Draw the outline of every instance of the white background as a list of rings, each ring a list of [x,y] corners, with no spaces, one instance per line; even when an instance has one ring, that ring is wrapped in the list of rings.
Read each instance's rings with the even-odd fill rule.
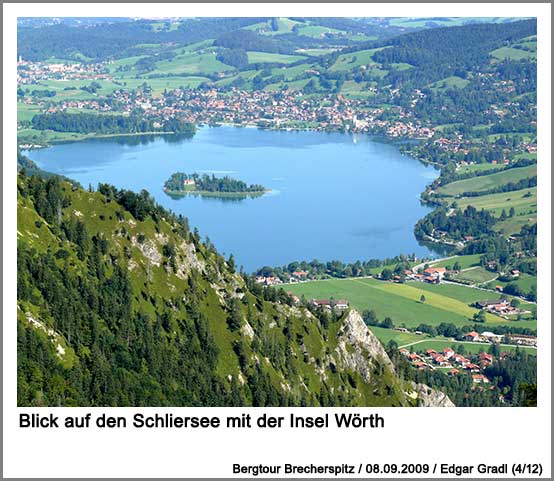
[[[550,349],[550,115],[550,4],[340,4],[198,5],[148,4],[4,4],[4,13],[4,190],[4,290],[3,361],[4,477],[11,477],[218,477],[232,477],[232,464],[269,464],[416,463],[497,464],[518,462],[543,464],[543,476],[550,477],[551,420]],[[176,17],[177,16],[385,16],[432,17],[441,16],[538,17],[539,60],[538,64],[539,98],[538,102],[539,260],[538,304],[539,334],[539,408],[382,408],[377,410],[385,419],[385,428],[370,430],[292,430],[288,429],[212,430],[32,430],[18,429],[18,413],[33,411],[16,407],[16,52],[16,16],[97,16]],[[304,409],[180,408],[167,410],[180,415],[235,416],[246,411],[256,416],[264,412],[285,417],[293,410],[300,415],[319,415],[325,412],[350,411],[371,414],[377,409]],[[33,410],[42,414],[52,412],[62,416],[107,412],[113,415],[131,415],[140,409],[45,408]],[[165,410],[152,408],[141,410],[152,414]]]

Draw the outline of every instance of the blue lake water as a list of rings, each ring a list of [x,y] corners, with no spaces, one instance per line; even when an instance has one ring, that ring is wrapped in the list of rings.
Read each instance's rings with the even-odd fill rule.
[[[146,188],[163,206],[188,217],[192,228],[197,226],[202,236],[208,236],[221,253],[233,253],[238,264],[250,271],[266,265],[282,265],[297,260],[340,260],[345,262],[390,257],[400,254],[432,255],[431,251],[416,240],[413,233],[413,225],[430,210],[419,203],[419,195],[438,174],[434,169],[400,153],[394,145],[376,142],[368,137],[337,133],[266,131],[249,128],[219,127],[202,127],[191,139],[179,139],[164,137],[102,139],[56,145],[46,149],[26,152],[41,168],[75,179],[85,187],[103,182],[138,191]],[[249,183],[260,183],[273,191],[258,198],[231,201],[214,198],[191,197],[172,199],[162,191],[163,182],[176,171],[213,173],[217,176],[229,175]]]

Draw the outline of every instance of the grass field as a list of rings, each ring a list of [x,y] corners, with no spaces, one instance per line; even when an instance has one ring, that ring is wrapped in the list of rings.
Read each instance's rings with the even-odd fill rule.
[[[498,275],[487,270],[482,267],[473,267],[468,269],[460,271],[454,278],[461,281],[468,281],[474,284],[480,284],[488,282],[494,279]]]
[[[460,208],[465,209],[466,206],[471,205],[475,207],[479,210],[484,209],[489,211],[498,217],[504,209],[507,214],[512,206],[514,208],[516,215],[523,215],[535,213],[537,209],[537,187],[524,189],[514,191],[475,197],[467,197],[461,198],[456,201]]]
[[[425,335],[416,334],[411,332],[401,332],[390,329],[374,326],[368,326],[371,331],[378,337],[381,342],[385,345],[391,340],[393,340],[399,345],[408,344],[419,341],[428,337]]]
[[[462,285],[458,290],[445,285],[438,285],[436,291],[431,290],[419,283],[398,284],[378,281],[373,279],[363,278],[359,279],[334,279],[287,285],[286,290],[298,295],[304,295],[307,299],[318,298],[343,298],[348,299],[353,307],[361,311],[368,309],[374,309],[381,320],[385,317],[391,317],[397,326],[404,324],[408,327],[416,327],[421,323],[432,325],[437,325],[443,322],[451,322],[459,326],[471,324],[471,319],[477,310],[469,306],[466,300],[468,295],[460,296]],[[509,325],[513,322],[488,313],[485,320],[493,329],[493,325]],[[536,321],[532,320],[517,321],[517,326],[523,327],[536,328]],[[478,291],[480,300],[488,298],[489,292]],[[426,299],[424,303],[420,299],[422,294]]]
[[[457,173],[463,174],[467,173],[480,172],[491,170],[499,169],[499,166],[494,164],[488,163],[479,163],[477,164],[465,165],[460,167],[457,171]]]
[[[17,117],[18,121],[30,121],[35,115],[41,111],[41,108],[35,105],[29,105],[18,102],[17,105]]]
[[[297,32],[301,35],[318,38],[322,37],[326,34],[343,34],[346,32],[332,28],[314,25],[309,25],[307,26],[299,27]]]
[[[438,81],[428,86],[433,89],[440,89],[456,87],[462,89],[469,83],[469,81],[460,77],[452,76]]]
[[[492,188],[503,185],[510,182],[515,182],[525,178],[536,176],[537,170],[536,164],[528,166],[509,169],[504,171],[482,176],[456,181],[441,187],[436,191],[442,194],[453,196],[459,195],[465,192],[476,192],[485,191]]]
[[[536,51],[531,51],[513,48],[511,47],[502,47],[492,51],[491,54],[494,58],[501,61],[507,59],[513,60],[530,59],[536,59]]]
[[[352,53],[339,55],[336,61],[329,69],[331,72],[353,70],[351,69],[364,65],[378,65],[372,58],[374,53],[383,49],[381,48],[374,48],[376,49],[363,50]]]
[[[292,63],[301,60],[305,59],[306,57],[298,55],[290,55],[262,52],[251,51],[247,52],[248,58],[249,63]]]
[[[536,288],[537,284],[537,277],[527,274],[520,274],[520,276],[516,279],[509,281],[509,283],[516,284],[517,285],[526,292],[530,291],[532,287]],[[500,281],[497,279],[489,284],[488,283],[486,287],[493,288],[497,285],[503,286],[504,287],[508,282]]]
[[[429,265],[435,267],[445,267],[449,266],[452,268],[457,261],[461,269],[465,269],[479,265],[480,263],[481,254],[474,254],[472,255],[465,255],[453,256],[452,258],[437,262],[429,262]]]
[[[156,63],[156,69],[149,74],[200,74],[204,73],[208,74],[226,71],[230,71],[235,70],[234,67],[225,64],[216,59],[216,51],[210,51],[204,53],[192,52],[188,52],[177,56],[170,60],[164,60]]]
[[[506,220],[497,222],[494,227],[494,230],[502,234],[506,235],[510,235],[515,234],[520,232],[523,226],[537,223],[537,214],[532,214],[530,215],[521,215],[506,219]]]
[[[487,292],[462,285],[454,284],[444,284],[446,283],[439,284],[419,283],[418,288],[422,290],[431,292],[457,299],[467,304],[471,304],[480,300],[493,299],[498,299],[501,297],[501,293],[497,292]]]

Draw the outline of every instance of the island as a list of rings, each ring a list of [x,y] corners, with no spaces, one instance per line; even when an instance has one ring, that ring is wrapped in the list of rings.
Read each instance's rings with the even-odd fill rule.
[[[259,184],[248,184],[243,181],[226,176],[219,178],[212,174],[212,175],[194,173],[189,175],[181,172],[173,173],[164,184],[164,192],[169,195],[173,196],[196,195],[220,197],[258,197],[271,190]]]

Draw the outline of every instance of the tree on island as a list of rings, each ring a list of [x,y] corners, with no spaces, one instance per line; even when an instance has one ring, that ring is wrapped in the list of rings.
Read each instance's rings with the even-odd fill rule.
[[[210,176],[206,174],[200,175],[196,173],[190,175],[180,172],[176,172],[164,183],[164,191],[172,193],[188,192],[190,191],[230,193],[262,193],[268,190],[264,186],[257,184],[248,184],[240,180],[234,179],[228,176],[220,178],[214,176],[213,174]]]

